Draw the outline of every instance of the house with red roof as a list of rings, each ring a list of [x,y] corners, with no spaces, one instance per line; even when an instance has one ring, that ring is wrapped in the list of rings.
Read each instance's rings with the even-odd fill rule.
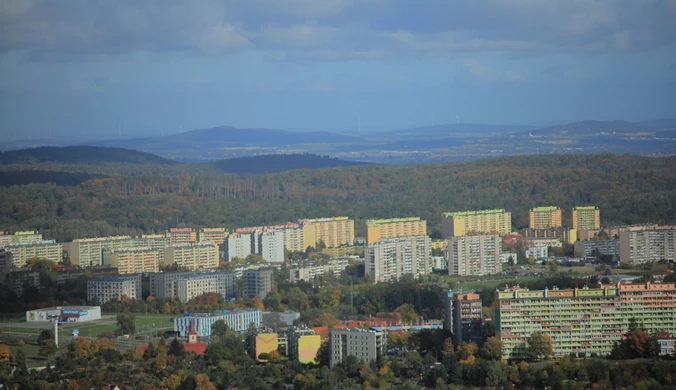
[[[188,332],[188,342],[183,344],[184,349],[186,352],[190,352],[194,353],[198,355],[203,355],[206,350],[208,346],[208,343],[198,341],[197,333],[195,330],[194,324],[191,320]],[[137,353],[143,355],[150,345],[145,345],[140,345],[136,347]]]

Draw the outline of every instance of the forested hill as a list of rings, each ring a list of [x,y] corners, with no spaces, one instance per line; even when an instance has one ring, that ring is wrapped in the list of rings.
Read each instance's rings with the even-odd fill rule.
[[[321,156],[313,154],[304,153],[302,154],[278,154],[236,158],[220,160],[210,163],[213,167],[225,172],[240,174],[261,174],[266,172],[271,173],[300,169],[313,169],[335,167],[344,167],[362,165],[367,163],[347,161],[327,156]]]
[[[555,205],[564,209],[564,223],[570,224],[570,209],[577,205],[596,205],[600,208],[602,225],[642,223],[676,224],[676,157],[653,158],[628,155],[543,155],[500,158],[464,163],[425,164],[396,166],[370,165],[312,170],[296,170],[270,174],[241,176],[197,170],[176,174],[148,172],[92,179],[75,186],[56,186],[50,183],[21,185],[0,188],[0,225],[6,230],[40,229],[49,238],[68,240],[76,237],[160,231],[179,225],[194,226],[224,226],[228,228],[285,222],[297,219],[343,215],[355,218],[357,236],[365,233],[364,219],[371,218],[418,216],[427,220],[431,232],[439,231],[441,212],[491,208],[504,208],[511,211],[515,230],[527,226],[529,209],[535,206]]]
[[[28,164],[48,162],[75,164],[100,163],[124,163],[139,164],[168,165],[175,164],[174,161],[149,153],[134,150],[118,148],[87,146],[68,146],[66,147],[43,147],[28,149],[0,152],[0,163],[5,164]]]

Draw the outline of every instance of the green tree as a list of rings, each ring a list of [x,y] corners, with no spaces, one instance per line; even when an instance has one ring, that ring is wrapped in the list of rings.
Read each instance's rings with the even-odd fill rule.
[[[131,313],[118,313],[116,318],[118,327],[119,327],[118,333],[122,335],[126,335],[127,334],[131,335],[135,334],[136,327],[135,324],[135,314]]]
[[[174,338],[170,344],[168,353],[173,356],[180,357],[184,356],[185,352],[185,350],[183,344],[176,338]]]
[[[57,347],[54,340],[50,338],[43,340],[40,344],[38,352],[38,354],[46,358],[48,358],[55,354],[57,351]]]
[[[501,341],[495,337],[489,337],[484,343],[480,351],[480,356],[487,360],[501,360],[502,356],[502,350],[503,346]]]
[[[534,332],[528,337],[526,351],[528,355],[531,359],[549,359],[553,354],[553,343],[552,338],[540,331]]]
[[[219,339],[219,341],[223,341],[223,339],[227,333],[229,329],[227,325],[224,320],[220,319],[213,323],[211,328],[212,330],[211,334]]]
[[[418,320],[418,315],[413,305],[406,303],[401,305],[395,309],[395,313],[398,313],[401,317],[403,323],[416,323]]]

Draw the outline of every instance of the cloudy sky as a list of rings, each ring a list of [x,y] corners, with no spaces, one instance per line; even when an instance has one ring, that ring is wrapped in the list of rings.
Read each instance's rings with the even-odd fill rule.
[[[676,117],[676,0],[151,0],[1,0],[0,5],[0,123],[4,137],[51,135],[128,136],[145,133],[164,133],[221,125],[299,129],[354,130],[360,120],[363,131],[453,122],[509,124],[547,124],[588,119],[616,119],[637,120]]]

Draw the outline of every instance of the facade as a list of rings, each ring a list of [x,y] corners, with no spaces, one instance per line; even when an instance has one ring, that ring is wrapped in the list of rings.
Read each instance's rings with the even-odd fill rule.
[[[483,341],[482,304],[479,294],[471,292],[469,293],[462,293],[454,294],[453,299],[453,332],[455,344],[460,344],[463,342],[472,342],[479,343]]]
[[[252,236],[255,232],[250,233],[230,233],[225,240],[225,258],[227,261],[231,261],[236,258],[244,259],[252,253]]]
[[[620,239],[611,239],[607,240],[583,241],[575,242],[574,249],[576,253],[582,253],[585,258],[589,258],[594,257],[594,254],[598,252],[598,254],[612,256],[614,261],[615,260],[619,259],[620,247]]]
[[[6,246],[5,249],[12,253],[13,266],[18,268],[26,266],[32,259],[46,260],[55,263],[63,263],[63,247],[61,243],[58,243],[53,240],[44,240],[46,241],[32,242],[17,242]]]
[[[334,217],[332,218],[308,219],[301,220],[300,224],[302,228],[303,235],[304,251],[308,246],[316,247],[321,240],[328,248],[353,245],[354,239],[354,221],[346,217]]]
[[[9,271],[6,277],[6,279],[2,281],[7,284],[12,291],[18,296],[22,295],[24,291],[24,287],[27,286],[35,287],[39,289],[41,288],[40,281],[39,272],[29,268],[17,268]]]
[[[382,239],[368,246],[365,251],[365,274],[373,278],[376,283],[381,282],[386,282],[397,281],[404,275],[409,274],[415,277],[433,272],[432,271],[431,256],[431,239],[427,236],[411,236],[388,239]]]
[[[208,293],[216,293],[221,295],[225,299],[231,299],[236,297],[236,276],[232,273],[225,273],[219,272],[217,273],[205,273],[178,279],[175,284],[176,291],[176,295],[181,302],[186,302],[198,296]]]
[[[593,229],[600,229],[600,212],[597,206],[579,206],[572,209],[572,217],[573,229],[579,230],[582,229],[588,230]]]
[[[379,353],[383,353],[385,346],[385,337],[383,332],[371,329],[351,328],[330,328],[330,365],[331,368],[348,356],[354,356],[361,361],[375,361]]]
[[[271,290],[272,292],[273,284],[273,270],[260,270],[248,270],[244,271],[242,276],[243,286],[243,296],[252,298],[257,297],[263,300]]]
[[[317,364],[317,354],[321,345],[321,336],[317,334],[311,329],[294,327],[289,329],[288,334],[288,355],[290,359],[297,360],[301,363],[306,364]]]
[[[511,232],[511,213],[507,212],[503,209],[495,209],[491,210],[467,211],[451,212],[443,213],[441,218],[442,228],[442,237],[446,238],[463,236],[473,234],[496,234],[503,235]]]
[[[63,249],[68,253],[70,264],[85,267],[99,266],[103,264],[103,250],[112,251],[130,247],[131,245],[131,236],[110,236],[106,237],[79,239],[76,239],[71,242],[63,244]]]
[[[555,238],[537,237],[539,238],[529,237],[523,237],[522,241],[524,245],[531,247],[563,247],[561,239]]]
[[[562,227],[558,227],[554,228],[550,228],[534,229],[528,228],[521,231],[522,235],[522,239],[528,240],[535,238],[551,238],[560,240],[569,244],[574,244],[578,239],[578,231],[574,229],[570,229]]]
[[[312,265],[300,268],[289,268],[289,282],[294,283],[301,280],[311,281],[317,276],[330,273],[335,277],[339,277],[347,267],[349,264],[349,258],[335,258],[328,261],[328,263],[324,265]]]
[[[548,206],[544,207],[537,207],[530,210],[529,215],[529,228],[534,229],[545,229],[561,227],[562,225],[562,213],[560,208],[555,206]]]
[[[453,315],[454,313],[453,309],[454,305],[454,299],[455,293],[451,290],[449,290],[444,298],[444,329],[448,330],[449,332],[453,333],[455,332],[454,327]]]
[[[158,251],[148,248],[126,248],[111,252],[105,252],[103,260],[104,264],[118,269],[118,274],[131,274],[140,273],[159,272],[159,258]]]
[[[239,233],[251,233],[256,230],[260,232],[272,230],[282,234],[285,249],[292,251],[305,251],[306,247],[303,247],[303,231],[300,225],[301,224],[291,223],[280,225],[274,225],[250,227],[239,228],[234,232]]]
[[[285,259],[284,254],[284,238],[282,232],[271,230],[273,231],[266,231],[262,232],[257,235],[257,253],[264,259],[269,262],[283,263]]]
[[[164,265],[171,265],[176,264],[183,269],[191,271],[206,269],[217,268],[219,264],[219,255],[218,246],[210,242],[201,242],[203,243],[185,244],[179,244],[171,245],[164,250]]]
[[[123,296],[129,299],[142,299],[141,284],[141,274],[131,275],[127,275],[111,276],[92,279],[88,281],[88,301],[92,302],[97,301],[100,305],[114,299],[122,300]]]
[[[0,232],[0,247],[9,245],[14,244],[25,244],[38,243],[44,241],[42,234],[36,231],[20,231],[13,234],[7,234],[4,232]]]
[[[582,353],[588,356],[593,353],[599,356],[609,355],[615,342],[620,340],[627,331],[632,318],[641,323],[648,333],[663,330],[672,335],[676,334],[676,284],[659,283],[629,284],[618,283],[617,285],[604,285],[599,288],[534,290],[516,288],[497,291],[494,301],[496,333],[503,343],[503,359],[518,359],[526,357],[525,347],[529,336],[536,331],[540,331],[551,337],[553,342],[554,355],[558,357]]]
[[[170,239],[167,234],[157,234],[153,235],[143,235],[140,237],[133,238],[131,241],[131,248],[149,248],[156,251],[158,255],[158,261],[160,265],[164,264],[164,249],[170,245]]]
[[[661,229],[659,230],[629,231],[620,233],[619,247],[620,253],[620,261],[632,264],[641,264],[653,261],[667,260],[668,261],[676,261],[676,229]]]
[[[198,236],[198,241],[201,242],[207,241],[219,245],[217,246],[222,246],[228,233],[225,228],[204,228],[199,231]]]
[[[189,244],[197,242],[197,233],[191,228],[173,228],[169,230],[170,244]]]
[[[266,355],[278,350],[278,334],[273,332],[265,333],[254,332],[249,334],[249,353],[253,359],[254,359],[258,362],[265,362],[268,360],[260,356],[266,353]]]
[[[546,259],[548,256],[548,247],[544,246],[530,246],[525,252],[525,254],[526,258],[530,258],[532,256],[533,258],[537,260]]]
[[[497,273],[501,270],[500,265],[501,243],[499,236],[495,235],[478,235],[474,236],[468,236],[452,237],[446,250],[446,258],[448,262],[449,275],[488,275]]]
[[[101,310],[100,306],[70,306],[66,307],[54,307],[32,310],[26,312],[26,322],[50,322],[53,317],[58,315],[58,322],[83,322],[97,320],[101,318]]]
[[[174,331],[179,332],[181,336],[186,337],[188,333],[191,323],[193,323],[198,336],[203,337],[211,336],[211,327],[213,323],[219,320],[223,320],[230,330],[237,332],[244,332],[250,329],[256,329],[261,326],[262,318],[262,311],[259,309],[243,309],[239,308],[230,311],[226,311],[202,314],[195,314],[182,317],[172,318],[174,326]]]
[[[425,220],[422,220],[418,217],[411,217],[409,218],[383,219],[375,220],[367,220],[367,233],[366,244],[368,245],[376,242],[382,239],[403,237],[410,236],[427,236],[427,224]]]

